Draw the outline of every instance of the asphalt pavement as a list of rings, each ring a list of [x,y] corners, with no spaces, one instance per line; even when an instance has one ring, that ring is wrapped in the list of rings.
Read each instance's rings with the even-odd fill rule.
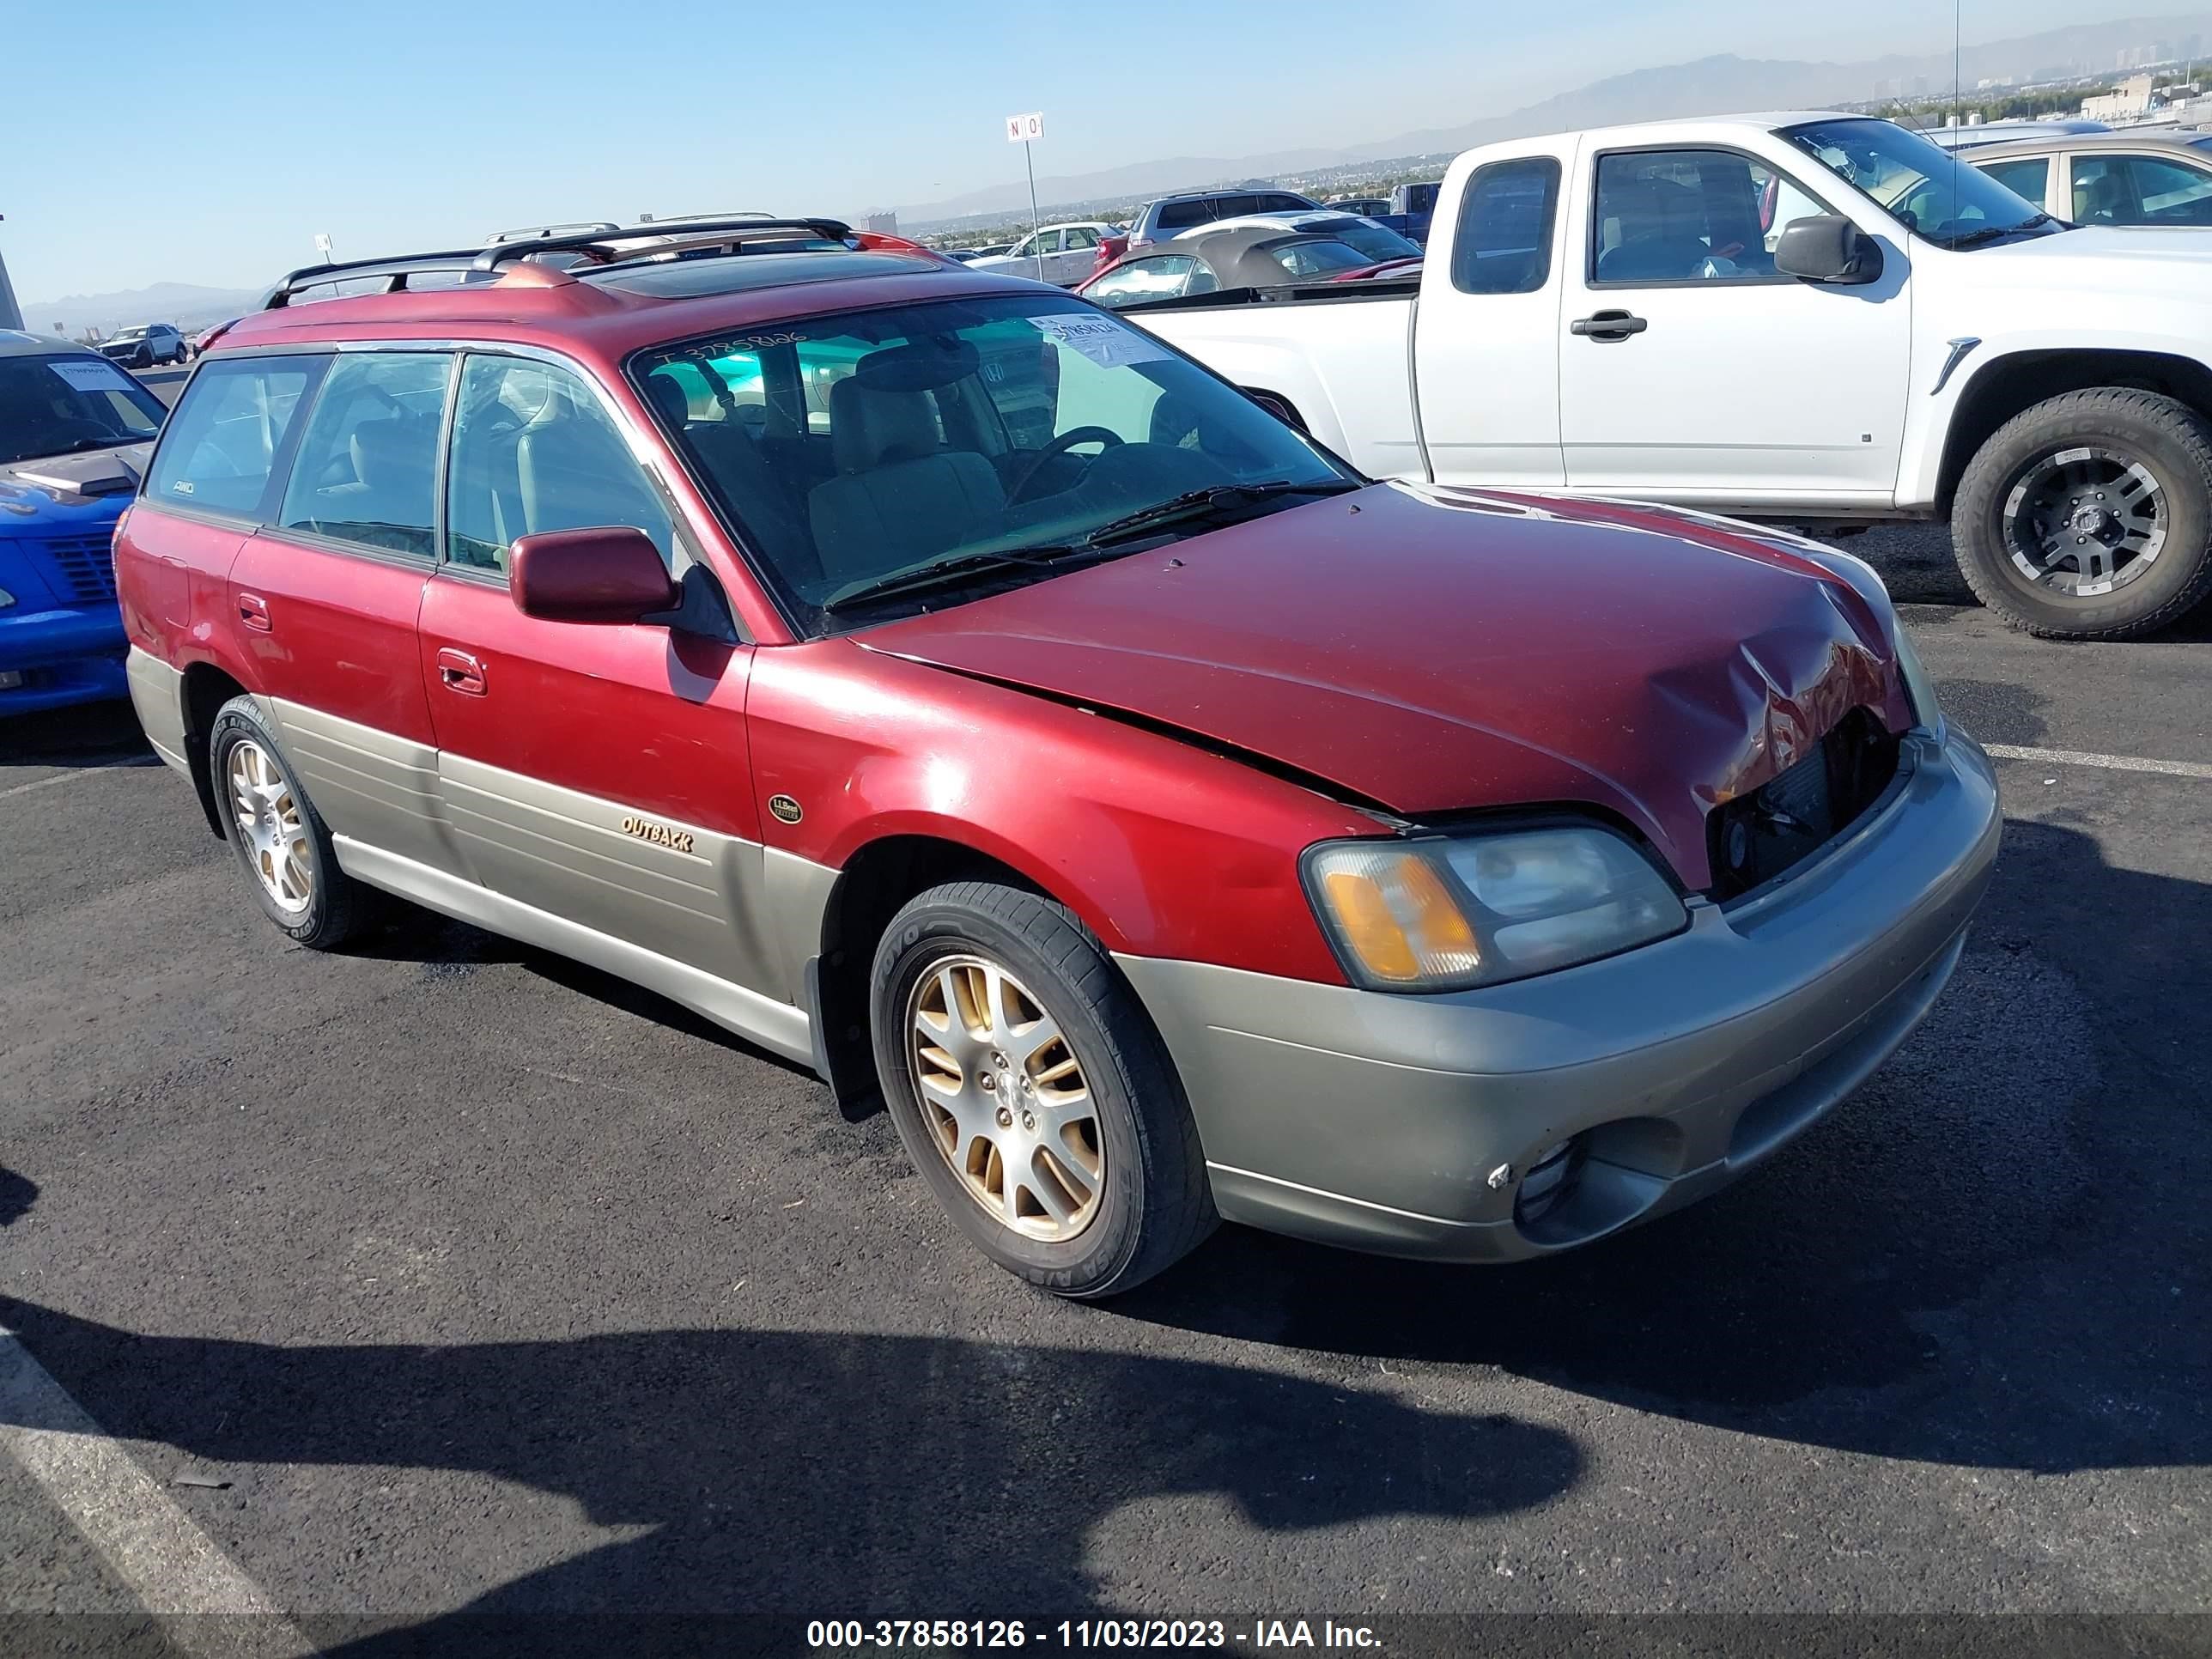
[[[0,1315],[48,1392],[0,1389],[0,1432],[90,1418],[64,1442],[94,1473],[31,1481],[0,1451],[0,1648],[137,1652],[232,1640],[234,1626],[144,1617],[239,1607],[245,1583],[290,1617],[271,1651],[640,1651],[585,1615],[696,1617],[696,1651],[730,1650],[733,1616],[1264,1619],[1502,1613],[1833,1615],[1850,1651],[1873,1614],[2200,1615],[2195,1622],[2072,1626],[2063,1651],[2203,1652],[2212,1639],[2212,613],[2153,643],[2066,647],[2014,635],[1960,598],[1936,536],[1892,531],[1850,543],[1884,566],[1953,715],[2002,750],[2008,840],[1958,978],[1925,1026],[1856,1097],[1753,1179],[1680,1215],[1551,1263],[1480,1271],[1366,1259],[1228,1229],[1162,1280],[1103,1308],[1060,1304],[985,1265],[935,1209],[880,1114],[848,1121],[814,1079],[594,971],[416,912],[347,955],[298,951],[263,922],[179,776],[149,761],[125,709],[82,711],[0,726]],[[1596,1626],[1645,1650],[1690,1626]],[[1784,1622],[1747,1628],[1805,1652],[1814,1626]],[[186,1544],[152,1553],[130,1541],[157,1518]],[[2020,1653],[2035,1629],[1982,1621]]]

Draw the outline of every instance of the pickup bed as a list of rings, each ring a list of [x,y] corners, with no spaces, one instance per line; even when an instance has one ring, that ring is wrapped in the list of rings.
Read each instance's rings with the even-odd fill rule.
[[[2140,236],[2063,225],[1913,133],[1873,118],[1809,112],[1654,124],[1494,144],[1459,156],[1445,177],[1420,280],[1214,295],[1122,308],[1122,314],[1242,386],[1370,474],[1440,484],[1498,485],[1656,501],[1748,517],[1848,528],[1875,519],[1950,519],[1961,569],[1983,600],[2032,632],[2065,637],[2124,637],[2164,625],[2212,591],[2212,232]]]

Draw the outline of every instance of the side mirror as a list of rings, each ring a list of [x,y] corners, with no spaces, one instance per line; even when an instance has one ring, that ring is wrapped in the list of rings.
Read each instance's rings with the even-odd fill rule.
[[[1883,261],[1879,245],[1850,220],[1836,214],[1795,219],[1784,229],[1773,258],[1778,272],[1814,283],[1856,285],[1872,283],[1881,276]]]
[[[677,602],[678,591],[653,541],[643,532],[630,526],[606,526],[529,534],[515,541],[509,552],[508,572],[512,601],[523,614],[545,620],[580,623],[635,623],[649,614],[671,609]]]

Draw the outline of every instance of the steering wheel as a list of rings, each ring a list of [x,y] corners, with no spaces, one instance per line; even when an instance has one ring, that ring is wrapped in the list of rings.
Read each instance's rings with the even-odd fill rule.
[[[1009,505],[1024,501],[1028,488],[1048,461],[1081,443],[1097,442],[1109,448],[1122,446],[1125,441],[1116,433],[1097,424],[1077,427],[1052,439],[1042,447],[1006,493]]]

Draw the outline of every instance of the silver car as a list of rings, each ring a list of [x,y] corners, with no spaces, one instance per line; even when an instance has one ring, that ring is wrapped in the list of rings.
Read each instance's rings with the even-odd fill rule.
[[[2192,130],[2133,130],[2053,136],[1974,149],[1964,157],[1970,164],[2056,217],[2086,226],[2149,229],[2212,228],[2212,133]]]

